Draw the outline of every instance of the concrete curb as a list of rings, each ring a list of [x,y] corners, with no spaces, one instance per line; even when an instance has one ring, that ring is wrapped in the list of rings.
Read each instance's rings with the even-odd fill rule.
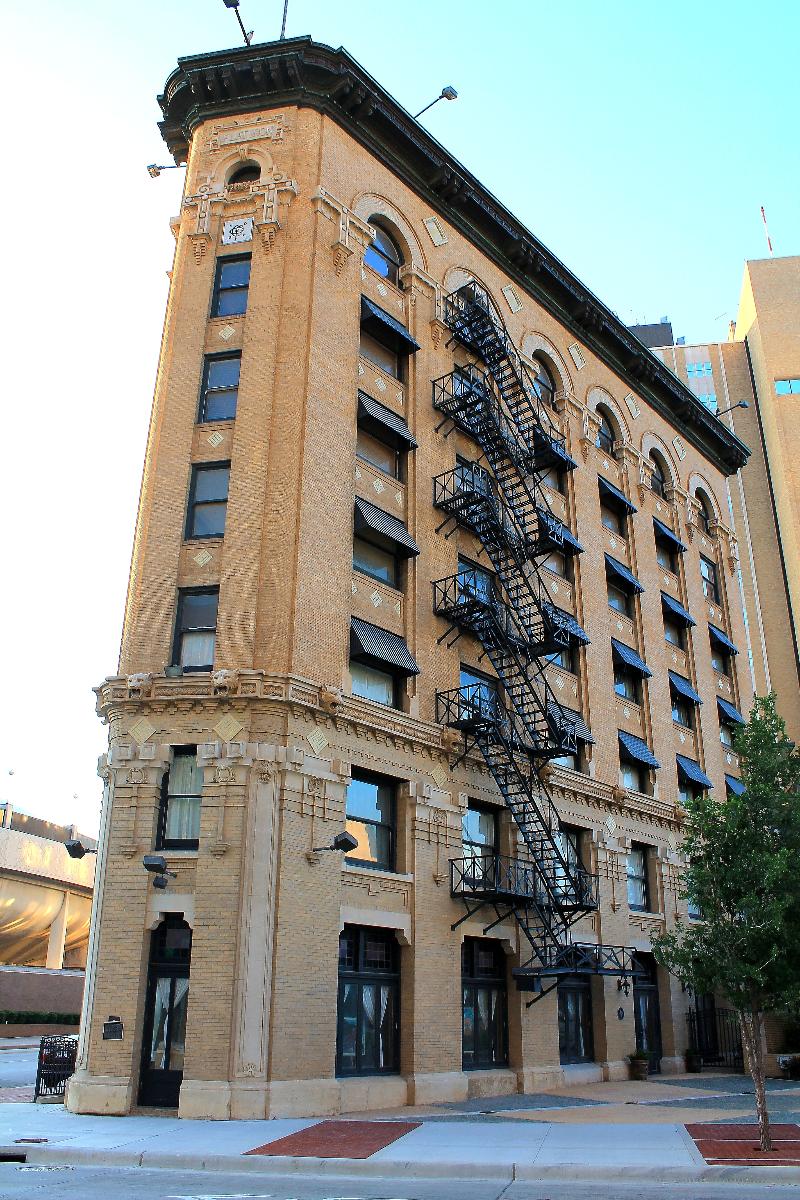
[[[195,1160],[184,1154],[149,1151],[102,1150],[13,1143],[0,1146],[0,1156],[25,1154],[27,1163],[33,1165],[69,1165],[187,1170],[273,1176],[349,1177],[370,1179],[403,1177],[424,1180],[476,1180],[498,1182],[559,1180],[564,1181],[618,1180],[622,1176],[629,1182],[738,1183],[800,1183],[800,1167],[657,1166],[565,1164],[538,1167],[536,1163],[421,1163],[406,1161],[331,1159],[236,1155],[208,1155]]]

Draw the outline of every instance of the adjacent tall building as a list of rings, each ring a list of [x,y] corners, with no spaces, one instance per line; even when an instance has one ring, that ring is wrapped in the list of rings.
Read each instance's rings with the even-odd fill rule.
[[[740,789],[730,730],[753,699],[734,512],[727,485],[748,459],[747,446],[345,52],[298,39],[180,60],[161,97],[164,140],[187,174],[144,474],[119,669],[97,689],[99,713],[110,725],[96,903],[79,1068],[68,1088],[71,1110],[122,1113],[139,1104],[173,1106],[184,1116],[223,1118],[321,1114],[531,1089],[568,1078],[622,1078],[637,1044],[663,1072],[681,1069],[690,999],[651,957],[651,937],[688,912],[681,888],[682,801],[699,788]],[[104,1040],[104,1021],[121,1018],[123,1040]]]

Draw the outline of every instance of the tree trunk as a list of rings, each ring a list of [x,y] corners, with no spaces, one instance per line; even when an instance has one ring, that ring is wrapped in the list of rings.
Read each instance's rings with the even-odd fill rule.
[[[756,1111],[759,1124],[760,1148],[762,1152],[768,1152],[773,1149],[766,1098],[762,1041],[763,1025],[763,1015],[754,1004],[749,1010],[743,1010],[738,1012],[746,1063],[754,1084]]]

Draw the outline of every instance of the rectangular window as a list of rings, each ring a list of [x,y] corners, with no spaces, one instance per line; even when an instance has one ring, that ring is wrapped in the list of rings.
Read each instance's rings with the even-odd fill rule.
[[[718,673],[724,675],[730,675],[731,671],[731,662],[730,658],[718,644],[712,641],[711,646],[711,664],[713,669]]]
[[[620,773],[619,777],[621,786],[631,791],[635,791],[643,793],[646,791],[646,773],[643,767],[636,763],[625,760],[620,762]]]
[[[376,365],[387,374],[399,380],[401,379],[401,357],[397,351],[388,347],[363,328],[360,332],[360,355]]]
[[[658,565],[664,570],[677,575],[677,557],[675,552],[665,542],[656,542],[656,556]]]
[[[581,831],[576,827],[565,825],[561,825],[556,835],[560,850],[566,864],[566,870],[561,863],[556,862],[555,871],[557,889],[564,902],[575,901],[575,881],[582,870],[580,855],[580,841]]]
[[[192,467],[186,528],[186,539],[211,538],[219,538],[224,536],[229,485],[230,463],[199,464]]]
[[[485,604],[489,604],[492,598],[493,590],[493,578],[490,572],[465,559],[459,558],[458,562],[459,590],[460,597],[467,599],[473,598]]]
[[[462,1066],[463,1070],[490,1069],[505,1066],[508,1062],[508,1036],[505,956],[501,945],[495,940],[465,937],[462,947]]]
[[[673,721],[682,726],[688,728],[693,728],[693,711],[692,706],[688,704],[686,700],[673,692],[671,705],[672,717]]]
[[[647,865],[648,848],[644,845],[633,843],[627,857],[627,890],[629,909],[637,911],[649,911],[650,907],[648,890]]]
[[[683,648],[683,643],[684,639],[683,628],[676,623],[665,618],[664,621],[664,632],[665,640],[676,647]]]
[[[238,353],[229,355],[205,356],[204,365],[199,416],[199,422],[209,422],[233,420],[236,416],[241,359],[241,355]]]
[[[729,724],[721,723],[720,726],[720,740],[723,745],[730,748],[733,746],[733,728]]]
[[[701,572],[703,593],[706,598],[717,604],[720,604],[720,595],[716,565],[705,557],[700,556],[700,568]]]
[[[354,770],[351,782],[348,786],[346,800],[346,830],[359,841],[356,848],[346,861],[386,870],[394,870],[395,786],[394,780]]]
[[[540,474],[541,483],[556,492],[563,494],[565,490],[565,476],[564,472],[559,471],[556,466],[551,466]]]
[[[398,584],[399,571],[397,557],[384,547],[378,546],[360,536],[354,536],[353,543],[353,568],[379,581],[396,588]]]
[[[608,600],[609,606],[616,611],[626,615],[630,615],[631,601],[629,595],[608,580],[607,586]]]
[[[350,660],[350,671],[353,696],[372,700],[391,707],[397,707],[397,684],[394,676],[390,673],[366,664]]]
[[[687,376],[690,378],[705,378],[713,376],[713,370],[711,361],[687,363]]]
[[[625,536],[625,519],[623,515],[605,505],[601,505],[600,513],[602,525],[611,532],[620,536]]]
[[[210,671],[213,667],[215,648],[219,589],[215,587],[206,589],[183,589],[179,591],[173,657],[175,663],[181,665],[186,672]]]
[[[576,651],[574,645],[570,645],[561,648],[545,656],[547,664],[559,667],[574,674],[577,673],[576,666]]]
[[[400,479],[400,454],[396,448],[385,443],[371,433],[359,427],[357,431],[356,453],[357,457],[383,472],[395,478]]]
[[[175,748],[170,767],[163,780],[156,849],[198,849],[199,840],[201,805],[203,782],[203,770],[197,762],[197,749],[193,746]]]
[[[792,378],[788,379],[775,379],[775,390],[777,395],[800,395],[800,378]]]
[[[569,566],[569,561],[566,555],[557,551],[551,551],[542,561],[542,565],[553,573],[563,578],[568,578]]]
[[[701,796],[700,789],[692,785],[683,777],[679,775],[678,792],[679,802],[685,806]]]
[[[463,699],[464,712],[462,719],[467,720],[485,717],[494,717],[497,713],[497,686],[496,681],[489,677],[462,666],[460,670],[459,685]]]
[[[571,1064],[593,1061],[594,1057],[591,994],[589,979],[579,976],[567,976],[558,981],[558,1015],[560,1063]]]
[[[462,818],[462,837],[464,856],[472,858],[496,854],[498,846],[498,811],[479,804],[469,799],[467,809]]]
[[[614,678],[614,689],[616,694],[622,698],[637,703],[639,702],[639,677],[633,673],[626,670],[619,665],[615,665]]]
[[[395,936],[390,930],[346,925],[340,936],[337,1020],[336,1071],[338,1076],[396,1073],[399,1066],[399,953]]]
[[[227,256],[217,260],[211,311],[212,318],[245,314],[247,308],[251,263],[250,255],[244,256]]]

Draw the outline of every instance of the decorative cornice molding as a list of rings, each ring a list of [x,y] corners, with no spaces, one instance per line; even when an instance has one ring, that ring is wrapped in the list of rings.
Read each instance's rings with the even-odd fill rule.
[[[158,126],[175,161],[186,161],[191,136],[201,123],[221,117],[286,106],[310,107],[332,118],[425,200],[557,319],[668,421],[672,423],[727,475],[746,463],[750,450],[697,400],[685,385],[631,333],[623,323],[508,211],[347,53],[304,37],[181,58],[158,99],[165,119]]]

